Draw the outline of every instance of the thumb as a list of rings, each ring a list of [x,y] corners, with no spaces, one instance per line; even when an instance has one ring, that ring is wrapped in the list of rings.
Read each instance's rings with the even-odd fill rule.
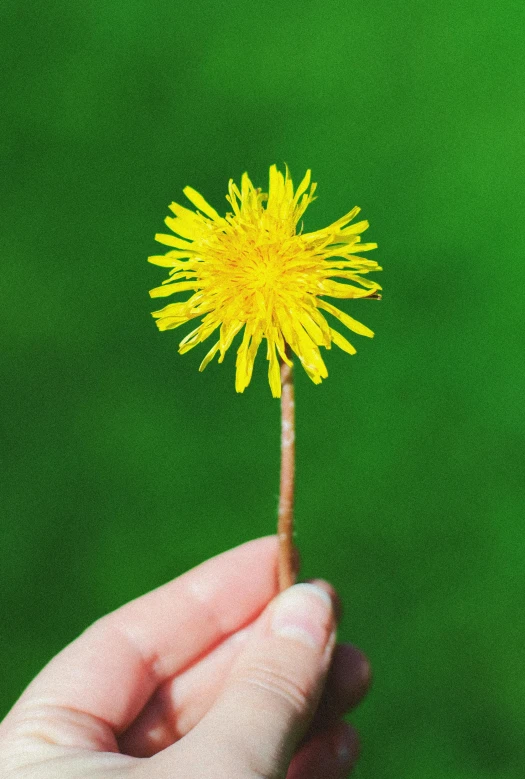
[[[275,598],[264,612],[252,637],[235,664],[225,688],[214,706],[201,722],[178,746],[186,746],[201,765],[197,776],[219,778],[243,777],[276,778],[285,776],[294,752],[307,729],[319,701],[335,642],[335,620],[331,598],[324,590],[314,584],[302,583],[289,588]]]

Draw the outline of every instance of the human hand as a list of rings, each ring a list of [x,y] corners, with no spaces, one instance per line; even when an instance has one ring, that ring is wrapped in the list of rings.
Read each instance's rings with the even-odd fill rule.
[[[60,653],[36,677],[0,725],[0,778],[8,779],[212,779],[339,779],[346,776],[357,757],[357,734],[340,718],[364,696],[369,680],[369,666],[363,655],[349,644],[335,645],[335,624],[339,607],[335,591],[325,582],[296,585],[277,597],[277,538],[273,536],[249,542],[208,561],[171,582],[100,619]]]

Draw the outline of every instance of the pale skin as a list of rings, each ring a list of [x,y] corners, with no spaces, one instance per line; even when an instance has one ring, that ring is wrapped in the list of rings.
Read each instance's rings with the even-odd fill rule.
[[[60,653],[35,678],[0,725],[0,779],[240,779],[339,779],[347,776],[358,756],[357,734],[341,718],[360,701],[369,684],[369,666],[365,657],[351,645],[334,643],[339,607],[337,595],[329,584],[320,580],[295,586],[278,596],[278,542],[275,536],[254,540],[212,559],[167,584],[100,619]]]

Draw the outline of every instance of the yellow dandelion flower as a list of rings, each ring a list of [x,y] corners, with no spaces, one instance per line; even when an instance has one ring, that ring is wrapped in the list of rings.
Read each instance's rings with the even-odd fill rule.
[[[376,248],[376,243],[361,243],[361,235],[368,227],[367,220],[349,224],[360,211],[358,206],[324,229],[306,233],[297,225],[314,197],[316,184],[310,182],[311,171],[307,173],[295,191],[288,170],[283,175],[274,165],[270,167],[268,194],[254,187],[247,174],[243,173],[240,190],[230,179],[226,196],[232,211],[221,217],[194,188],[185,187],[184,194],[197,210],[190,210],[176,203],[170,205],[172,213],[165,221],[173,234],[156,234],[156,240],[172,249],[167,254],[148,258],[151,263],[170,268],[170,277],[149,293],[154,298],[191,291],[191,296],[185,301],[173,303],[153,313],[160,331],[172,329],[200,317],[201,323],[180,342],[179,353],[185,353],[218,331],[218,338],[199,366],[202,371],[218,352],[220,363],[236,336],[244,329],[236,360],[236,391],[243,392],[250,382],[255,358],[262,340],[266,338],[270,388],[274,398],[281,395],[279,358],[290,365],[286,345],[295,353],[312,381],[317,384],[329,375],[318,347],[330,349],[332,343],[352,355],[356,350],[342,334],[330,326],[323,312],[329,314],[355,333],[371,337],[372,331],[327,301],[326,297],[346,299],[376,297],[381,286],[365,277],[371,271],[381,270],[377,263],[355,255]]]

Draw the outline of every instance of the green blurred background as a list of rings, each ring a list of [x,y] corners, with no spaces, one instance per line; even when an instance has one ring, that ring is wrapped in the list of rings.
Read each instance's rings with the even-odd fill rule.
[[[320,195],[305,217],[306,230],[319,228],[358,203],[380,248],[369,256],[383,263],[384,301],[350,301],[345,309],[377,331],[375,341],[355,337],[356,357],[335,350],[326,357],[331,377],[318,388],[297,370],[298,461],[297,532],[305,576],[327,576],[340,590],[347,607],[340,638],[356,642],[372,659],[376,685],[354,717],[364,740],[359,779],[461,779],[524,776],[525,740],[523,449],[524,118],[523,103],[525,5],[516,2],[325,2],[205,3],[134,0],[118,3],[3,0],[0,9],[2,77],[1,160],[2,270],[1,337],[2,442],[0,716],[48,659],[97,617],[230,546],[274,531],[279,459],[279,403],[271,398],[262,353],[246,394],[234,393],[234,349],[224,363],[197,373],[204,347],[180,358],[176,350],[182,333],[157,333],[147,292],[165,278],[165,270],[146,264],[172,199],[183,202],[182,188],[190,183],[223,213],[227,180],[248,171],[257,185],[266,185],[269,164],[287,162],[297,182],[310,166]]]

